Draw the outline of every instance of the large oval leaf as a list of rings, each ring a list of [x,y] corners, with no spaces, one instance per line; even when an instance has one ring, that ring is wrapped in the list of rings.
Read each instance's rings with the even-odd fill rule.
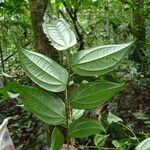
[[[34,52],[33,52],[26,50],[19,50],[19,55],[21,63],[28,76],[37,84],[41,87],[49,91],[55,92],[59,92],[65,90],[67,85],[68,77],[68,73],[66,70],[53,60],[41,54]]]
[[[97,133],[104,132],[105,130],[102,125],[99,125],[101,124],[97,121],[92,119],[83,118],[79,118],[81,119],[76,120],[70,124],[69,129],[69,134],[70,138],[81,138],[93,135]]]
[[[150,138],[148,138],[146,139],[139,144],[138,145],[135,149],[136,150],[150,150]]]
[[[92,83],[82,84],[75,87],[73,91],[72,90],[70,98],[71,102],[71,106],[74,108],[79,109],[87,109],[97,107],[105,103],[112,98],[113,95],[114,97],[114,94],[123,88],[123,84],[121,84],[105,81],[100,81],[102,82]]]
[[[58,50],[64,50],[69,48],[70,47],[74,46],[77,42],[75,35],[71,30],[65,20],[61,19],[56,20],[54,21],[55,20],[50,20],[50,19],[47,14],[46,16],[45,14],[43,26],[43,30],[46,35],[50,41],[51,41],[53,46]]]
[[[49,124],[54,125],[64,124],[66,123],[65,106],[65,105],[61,99],[57,96],[52,93],[49,92],[41,89],[29,87],[21,86],[17,86],[19,87],[14,87],[13,91],[18,92],[19,92],[23,99],[22,100],[24,105],[28,111],[32,113],[44,122]]]
[[[55,127],[52,133],[51,142],[51,149],[49,150],[60,150],[61,149],[64,142],[64,137],[62,133],[59,129]]]
[[[84,76],[96,76],[105,74],[113,70],[116,65],[120,62],[125,55],[127,51],[131,44],[130,42],[129,44],[111,45],[102,46],[85,50],[80,51],[73,55],[72,60],[72,68],[75,73]]]

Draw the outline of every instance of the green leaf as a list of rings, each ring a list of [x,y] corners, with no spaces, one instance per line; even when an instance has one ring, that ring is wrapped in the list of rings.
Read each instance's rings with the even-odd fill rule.
[[[14,77],[2,71],[2,75],[6,77],[7,78],[12,78]]]
[[[108,135],[96,134],[96,136],[94,138],[94,143],[96,146],[97,147],[103,147],[107,138],[110,136]]]
[[[53,46],[58,50],[64,50],[69,48],[75,45],[77,42],[75,35],[71,30],[69,27],[69,26],[64,19],[53,20],[49,20],[51,19],[45,14],[44,18],[43,29],[44,33],[45,33],[49,40],[50,41],[51,41]]]
[[[41,89],[24,86],[19,86],[14,87],[13,91],[20,93],[21,97],[23,98],[22,100],[25,107],[28,111],[32,113],[44,122],[51,125],[55,125],[64,124],[66,123],[65,106],[65,105],[61,99],[57,96],[52,93],[49,92]]]
[[[82,84],[80,85],[75,87],[71,93],[70,98],[71,102],[71,106],[76,109],[85,109],[97,107],[100,105],[102,105],[112,98],[116,92],[117,92],[123,88],[123,84],[121,84],[105,81],[100,81],[102,82],[92,83]]]
[[[69,134],[70,138],[81,138],[93,135],[100,132],[103,132],[104,130],[103,126],[99,124],[99,122],[95,120],[85,118],[81,118],[77,120],[76,120],[70,124],[69,129]]]
[[[131,43],[127,43],[129,44],[110,45],[102,46],[85,50],[80,51],[73,55],[72,60],[72,68],[75,73],[80,75],[83,76],[97,76],[105,74],[113,70],[115,70],[114,69],[122,59],[124,57],[128,50],[131,45]]]
[[[19,93],[16,93],[16,94],[8,91],[7,93],[9,96],[9,97],[13,99],[18,97],[19,95]]]
[[[60,150],[61,149],[64,142],[64,137],[60,130],[59,129],[55,127],[52,133],[51,144],[51,150]]]
[[[16,98],[20,95],[18,93],[14,93],[10,92],[13,88],[14,90],[15,85],[16,87],[16,82],[8,82],[10,83],[0,88],[0,100],[5,101],[6,100],[10,100],[10,98]]]
[[[77,109],[73,109],[72,119],[76,120],[80,118],[84,113],[85,110],[83,109],[79,110]]]
[[[109,111],[109,113],[107,117],[107,121],[109,125],[110,124],[116,122],[123,122],[123,120],[117,116],[113,114]]]
[[[116,148],[116,150],[126,150],[126,145],[123,144],[116,140],[113,140],[112,143]]]
[[[136,112],[132,114],[136,117],[136,119],[145,121],[150,120],[150,117],[147,115],[141,112]]]
[[[59,92],[65,90],[67,85],[68,77],[68,73],[66,70],[53,60],[41,54],[34,52],[33,52],[26,50],[19,50],[19,55],[21,63],[28,76],[37,84],[41,87],[49,91],[55,92]]]
[[[146,139],[139,144],[135,149],[136,150],[150,150],[150,138],[148,138]]]
[[[0,101],[4,101],[9,99],[10,98],[7,92],[7,89],[5,87],[1,87],[3,88],[0,88]]]

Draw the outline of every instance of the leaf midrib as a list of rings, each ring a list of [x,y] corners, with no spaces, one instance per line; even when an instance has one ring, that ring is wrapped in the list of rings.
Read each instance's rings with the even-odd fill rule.
[[[102,89],[101,91],[96,91],[91,94],[85,96],[81,98],[78,97],[81,96],[83,92],[84,92],[90,88],[92,88],[92,86],[87,88],[81,92],[81,93],[77,95],[73,101],[70,102],[73,102],[78,100],[85,99],[87,97],[91,96],[91,95],[95,95],[101,92],[110,91],[114,89],[121,88],[122,86],[121,85],[119,86],[119,85],[114,88],[109,88],[106,90]],[[95,94],[93,94],[93,93],[94,93]]]
[[[59,114],[52,109],[48,107],[48,106],[44,104],[37,98],[29,93],[28,91],[24,90],[24,91],[34,99],[34,98],[37,99],[40,104],[47,108],[52,110],[52,112],[53,112],[59,116],[60,116],[65,119],[65,117],[64,116]]]
[[[81,65],[87,63],[89,63],[90,61],[90,63],[94,61],[108,57],[112,58],[110,56],[119,52],[122,50],[122,51],[126,49],[127,49],[128,46],[122,49],[120,49],[115,52],[109,53],[109,55],[106,55],[92,60],[81,63],[79,63],[81,60],[82,59],[85,57],[87,56],[85,55],[88,55],[94,52],[92,51],[88,53],[89,54],[86,54],[79,59],[78,61],[73,64],[72,65],[72,66]],[[97,51],[100,49],[95,50]],[[87,51],[87,50],[86,49],[86,51]],[[76,53],[76,55],[77,55],[77,54]]]
[[[46,74],[52,78],[58,81],[64,85],[66,86],[67,85],[60,80],[61,79],[55,78],[43,69],[41,68],[35,63],[30,59],[28,58],[26,54],[22,52],[26,58],[36,66]],[[47,61],[49,60],[43,59],[46,60],[47,63],[50,63]],[[29,52],[27,51],[27,53],[31,53]],[[21,62],[24,64],[23,61]],[[38,57],[40,57],[39,55]],[[41,58],[42,58],[42,57],[41,56]],[[26,65],[24,65],[24,66],[25,66]]]

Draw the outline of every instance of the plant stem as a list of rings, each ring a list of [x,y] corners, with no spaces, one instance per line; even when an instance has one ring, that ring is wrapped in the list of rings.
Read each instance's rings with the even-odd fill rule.
[[[5,67],[4,63],[3,54],[1,42],[0,40],[0,57],[2,69],[3,72],[5,72]],[[7,77],[3,76],[3,83],[5,86],[6,82],[6,78]]]
[[[68,87],[65,91],[65,97],[66,109],[66,113],[67,119],[66,123],[67,127],[67,150],[69,150],[69,124],[70,112],[69,108],[70,110],[69,105],[68,91]]]
[[[65,91],[65,98],[66,110],[67,122],[66,120],[67,128],[67,150],[69,150],[70,141],[69,136],[69,119],[71,119],[71,113],[72,115],[70,107],[69,91],[69,84],[71,76],[70,75],[70,69],[71,71],[70,67],[70,63],[71,55],[70,50],[69,48],[66,52],[66,65],[68,66],[67,70],[69,74],[68,82],[67,87]]]
[[[139,144],[140,142],[134,132],[128,127],[120,123],[117,124],[119,124],[132,133],[132,134],[136,139]]]
[[[116,148],[103,147],[100,147],[101,150],[115,150]],[[91,148],[94,149],[92,148],[98,149],[96,146],[85,146],[87,147],[83,147],[87,149]]]
[[[4,17],[3,21],[0,22],[0,27],[1,31],[0,38],[0,59],[3,73],[4,72],[5,72],[4,58],[3,55],[3,43],[4,45],[3,40],[3,35],[4,37],[3,32],[3,28],[5,24],[5,14],[4,9],[2,12]],[[7,84],[6,83],[6,78],[7,77],[3,76],[3,85]]]

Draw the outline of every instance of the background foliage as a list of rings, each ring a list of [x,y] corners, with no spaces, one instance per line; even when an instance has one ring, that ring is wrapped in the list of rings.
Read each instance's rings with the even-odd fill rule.
[[[99,45],[110,44],[115,44],[126,43],[136,39],[136,45],[129,54],[128,59],[126,58],[122,63],[117,70],[102,78],[118,82],[124,80],[126,84],[126,88],[116,96],[113,98],[112,102],[99,109],[96,111],[86,111],[84,115],[94,119],[101,118],[104,125],[107,130],[104,138],[102,135],[97,135],[97,139],[103,142],[100,144],[114,148],[120,144],[121,149],[134,149],[138,142],[136,139],[132,138],[134,133],[140,142],[147,137],[149,137],[149,130],[150,126],[149,117],[150,110],[149,106],[150,88],[150,81],[149,77],[150,71],[150,10],[149,11],[150,4],[149,0],[84,0],[80,1],[66,0],[55,0],[49,3],[51,14],[50,12],[51,17],[62,17],[70,24],[76,35],[79,44],[75,47],[73,51],[85,49]],[[35,50],[35,41],[33,15],[30,14],[32,7],[32,0],[29,1],[25,0],[6,0],[0,3],[0,74],[0,85],[1,87],[10,81],[14,80],[23,84],[36,86],[28,79],[20,65],[17,52],[17,44],[21,45],[24,48]],[[47,142],[46,131],[48,127],[27,112],[21,107],[21,100],[17,101],[15,97],[13,97],[7,101],[3,101],[5,97],[1,96],[0,99],[0,123],[5,117],[17,115],[17,118],[11,122],[9,127],[17,149],[44,149]],[[88,139],[78,140],[78,146],[82,149],[87,149],[94,145],[94,139],[97,146],[99,142],[91,137]],[[127,128],[115,122],[110,124],[106,120],[109,111],[118,116],[123,120],[123,124],[129,128]],[[82,82],[85,79],[77,75],[74,80],[78,83]],[[95,81],[95,77],[86,77],[86,80],[91,81]],[[45,53],[41,48],[36,48],[36,50]],[[40,31],[37,31],[38,37],[41,37]],[[50,56],[51,51],[46,54]],[[38,1],[35,1],[35,8]],[[108,134],[110,138],[105,138]],[[137,19],[142,21],[140,22],[136,21]],[[52,56],[55,59],[60,62],[62,60],[58,60]],[[141,39],[140,36],[146,37]]]

